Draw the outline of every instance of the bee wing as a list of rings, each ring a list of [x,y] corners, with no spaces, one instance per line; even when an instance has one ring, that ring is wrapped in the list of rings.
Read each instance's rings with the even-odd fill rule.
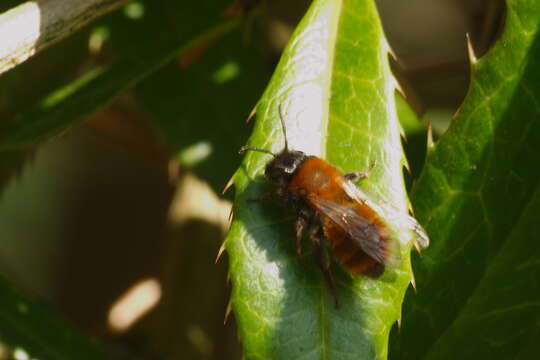
[[[342,205],[319,197],[314,195],[310,195],[307,200],[320,212],[327,217],[351,237],[351,239],[357,243],[366,254],[379,263],[392,266],[399,261],[395,253],[390,252],[389,245],[381,237],[380,230],[378,231],[374,224],[357,213],[353,207]]]
[[[429,246],[429,238],[423,227],[419,224],[415,218],[409,215],[404,215],[396,208],[389,203],[377,204],[370,200],[368,196],[358,187],[352,181],[345,181],[343,187],[348,196],[350,196],[353,200],[365,203],[379,213],[383,212],[391,217],[393,222],[399,222],[409,229],[414,231],[415,235],[414,242],[415,240],[415,246],[418,251],[425,249]]]
[[[429,246],[429,237],[424,229],[417,221],[414,217],[407,215],[404,221],[408,227],[414,231],[415,235],[415,244],[418,251],[425,249]]]

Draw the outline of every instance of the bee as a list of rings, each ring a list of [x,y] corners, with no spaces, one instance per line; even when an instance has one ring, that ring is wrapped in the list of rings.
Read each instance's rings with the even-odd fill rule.
[[[273,186],[273,190],[254,200],[274,199],[286,208],[291,209],[297,216],[294,226],[294,238],[297,255],[301,255],[301,240],[305,235],[313,244],[318,265],[335,300],[336,307],[340,307],[331,270],[330,251],[337,263],[352,275],[363,275],[374,278],[381,276],[387,267],[394,267],[400,264],[399,241],[387,225],[388,221],[400,223],[402,229],[413,231],[416,236],[415,244],[416,248],[427,248],[429,244],[428,236],[419,223],[411,216],[404,214],[388,204],[380,204],[371,200],[354,182],[367,177],[371,169],[365,172],[342,173],[320,157],[306,155],[303,151],[289,150],[282,108],[279,105],[279,115],[285,142],[284,149],[277,154],[265,149],[248,146],[242,147],[239,152],[254,151],[265,153],[273,157],[265,167],[265,177]]]

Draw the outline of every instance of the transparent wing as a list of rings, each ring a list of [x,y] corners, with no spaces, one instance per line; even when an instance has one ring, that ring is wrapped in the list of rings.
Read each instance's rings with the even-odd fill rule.
[[[414,239],[417,250],[426,249],[429,245],[429,238],[423,227],[419,224],[415,218],[409,215],[405,215],[398,209],[388,203],[375,204],[360,188],[350,181],[346,181],[344,184],[344,189],[348,196],[357,201],[364,203],[380,214],[385,214],[385,218],[393,223],[394,222],[398,223],[402,226],[414,231],[415,235]]]
[[[426,232],[423,227],[419,224],[415,218],[407,215],[405,219],[406,226],[414,231],[415,235],[415,243],[417,250],[426,249],[429,245],[429,238]]]
[[[387,265],[391,265],[396,264],[399,260],[395,252],[392,252],[390,248],[391,244],[386,242],[383,238],[384,237],[391,241],[385,229],[378,228],[371,222],[356,212],[354,207],[345,206],[319,197],[315,195],[310,195],[307,200],[320,212],[327,217],[346,233],[355,241],[366,254],[378,262]]]

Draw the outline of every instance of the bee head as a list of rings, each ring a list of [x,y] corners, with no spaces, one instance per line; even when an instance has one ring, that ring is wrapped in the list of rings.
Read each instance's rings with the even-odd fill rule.
[[[286,186],[299,166],[303,163],[306,158],[305,152],[285,149],[277,155],[266,165],[265,172],[266,178],[273,184],[277,186]]]
[[[285,187],[287,186],[294,173],[300,165],[307,157],[304,152],[293,150],[289,150],[283,114],[282,109],[280,104],[279,109],[279,115],[285,142],[284,150],[277,154],[265,149],[247,146],[242,147],[239,152],[241,154],[246,151],[254,151],[263,152],[272,155],[274,158],[266,165],[265,172],[266,177],[273,185]]]

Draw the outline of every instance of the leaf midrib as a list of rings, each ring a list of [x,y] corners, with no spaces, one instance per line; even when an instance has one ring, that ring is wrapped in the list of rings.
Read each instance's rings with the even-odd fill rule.
[[[330,103],[331,92],[334,75],[338,70],[334,68],[335,64],[335,58],[337,43],[337,34],[341,20],[341,16],[343,9],[343,0],[331,0],[335,8],[331,17],[332,30],[328,38],[330,52],[328,61],[329,77],[326,82],[324,92],[328,100],[325,105],[325,109],[321,123],[321,157],[326,159],[327,149],[327,144],[326,140],[328,133],[328,126],[330,119]],[[321,326],[320,330],[321,344],[321,360],[329,360],[328,335],[328,321],[327,302],[328,297],[325,293],[329,291],[324,281],[320,281],[320,308]]]

